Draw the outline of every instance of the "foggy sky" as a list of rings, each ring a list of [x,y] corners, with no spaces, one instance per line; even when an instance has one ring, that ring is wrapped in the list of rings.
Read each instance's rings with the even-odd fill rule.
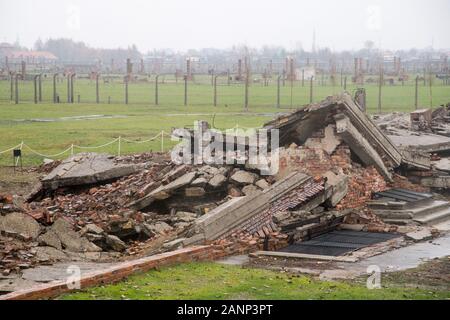
[[[316,47],[328,47],[333,50],[356,49],[362,48],[366,40],[373,40],[378,48],[393,49],[425,48],[432,45],[436,48],[450,48],[450,18],[450,0],[312,0],[306,1],[292,0],[95,0],[0,0],[0,41],[15,42],[18,38],[23,46],[32,47],[36,39],[68,37],[95,47],[116,48],[136,44],[139,50],[145,52],[156,48],[171,48],[184,51],[189,48],[228,48],[234,45],[244,44],[253,47],[260,47],[264,45],[281,45],[291,49],[302,47],[308,51],[312,49],[314,29],[316,36]]]

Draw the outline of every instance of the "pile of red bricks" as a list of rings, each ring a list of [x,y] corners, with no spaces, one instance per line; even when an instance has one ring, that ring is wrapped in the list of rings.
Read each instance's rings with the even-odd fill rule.
[[[219,258],[231,255],[242,254],[246,254],[260,250],[267,250],[274,251],[288,246],[288,235],[275,231],[263,236],[256,234],[252,235],[245,232],[237,232],[232,234],[227,238],[214,241],[212,244],[214,248],[213,254],[214,258]]]
[[[386,190],[387,185],[384,179],[373,166],[365,168],[360,167],[352,170],[348,184],[348,193],[340,203],[336,206],[337,210],[356,208],[365,206],[365,203],[371,199],[373,193]]]
[[[391,188],[398,188],[410,190],[418,192],[429,192],[430,190],[429,188],[421,186],[421,185],[413,183],[406,178],[397,174],[394,174],[393,179],[393,183],[390,183],[389,186]]]
[[[328,155],[322,148],[296,147],[292,146],[280,153],[280,173],[283,174],[283,172],[292,168],[312,176],[319,176],[329,171],[334,171],[338,168],[342,168],[344,171],[352,169],[351,154],[349,147],[345,145],[339,145],[332,155]]]

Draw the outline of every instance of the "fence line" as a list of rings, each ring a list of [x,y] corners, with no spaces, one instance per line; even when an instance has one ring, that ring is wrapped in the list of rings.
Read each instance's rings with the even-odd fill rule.
[[[120,136],[116,138],[111,141],[106,143],[99,146],[81,146],[72,144],[67,148],[59,153],[48,155],[42,153],[32,148],[23,141],[19,144],[15,146],[2,151],[0,151],[0,155],[10,152],[17,149],[23,150],[25,148],[30,152],[41,157],[50,159],[59,157],[70,151],[70,154],[73,155],[75,149],[87,149],[91,150],[103,148],[115,144],[113,143],[118,143],[118,149],[117,153],[120,157],[121,153],[121,144],[122,142],[130,144],[142,144],[151,142],[157,140],[159,137],[161,140],[161,152],[165,151],[164,150],[164,137],[170,137],[172,136],[163,130],[153,137],[147,140],[141,141],[135,141],[123,138]]]

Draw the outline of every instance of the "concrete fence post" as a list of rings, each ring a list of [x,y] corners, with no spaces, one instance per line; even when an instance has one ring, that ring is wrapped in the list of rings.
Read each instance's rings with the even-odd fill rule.
[[[381,113],[382,107],[382,85],[384,80],[383,75],[383,68],[381,65],[380,69],[379,76],[378,101],[378,113]]]
[[[76,75],[74,72],[72,75],[71,73],[70,80],[70,88],[71,92],[70,94],[71,102],[73,105],[74,101],[74,79]],[[80,99],[80,97],[78,97],[78,102]]]
[[[313,78],[314,80],[313,76],[311,76],[310,81],[310,103],[314,102],[313,101]]]
[[[158,84],[159,79],[159,75],[156,75],[155,80],[155,105],[158,105],[159,103],[159,82]]]
[[[16,73],[15,76],[15,104],[19,104],[19,92],[18,83],[18,79],[20,75]]]
[[[128,104],[129,100],[128,91],[128,76],[125,76],[124,78],[125,94],[125,104]]]
[[[219,76],[220,75],[216,75],[214,78],[214,99],[213,103],[214,101],[214,106],[217,106],[217,79]]]
[[[280,108],[280,97],[281,83],[281,79],[282,75],[280,75],[282,74],[278,75],[277,80],[277,108]]]
[[[96,103],[98,104],[100,103],[99,90],[99,76],[100,76],[97,72],[96,77]]]
[[[184,106],[187,106],[188,102],[188,75],[185,75],[184,78]]]
[[[38,98],[39,102],[42,102],[42,74],[43,73],[39,74],[38,83]]]
[[[56,103],[57,103],[57,99],[56,84],[56,79],[58,75],[58,73],[55,73],[53,76],[53,102]]]
[[[415,109],[416,111],[418,108],[418,87],[419,81],[419,77],[417,74],[415,81]]]
[[[70,78],[70,74],[67,74],[67,102],[70,103],[71,101],[71,97],[70,95],[71,91]]]
[[[246,71],[245,84],[245,89],[244,106],[245,110],[248,110],[249,98],[249,72],[248,67]]]
[[[34,103],[37,104],[38,102],[38,95],[37,80],[39,76],[40,75],[36,75],[33,77],[34,87]]]
[[[10,72],[10,101],[13,101],[14,99],[14,76],[13,72]]]

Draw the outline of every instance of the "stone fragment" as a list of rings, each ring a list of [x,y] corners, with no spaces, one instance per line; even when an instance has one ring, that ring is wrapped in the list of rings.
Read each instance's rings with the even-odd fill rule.
[[[54,232],[50,230],[44,234],[40,235],[37,240],[38,240],[39,244],[43,246],[49,246],[59,250],[62,250],[62,247],[61,242],[57,234]]]
[[[94,184],[122,177],[136,172],[139,170],[138,166],[125,164],[117,164],[110,155],[93,153],[81,153],[76,155],[72,156],[65,160],[51,172],[47,176],[42,179],[42,184],[45,189],[55,190],[61,187]]]
[[[239,170],[232,175],[230,179],[233,183],[234,182],[238,184],[253,184],[255,181],[257,177],[255,174],[243,170]]]
[[[125,250],[126,249],[126,245],[121,239],[116,236],[112,235],[107,235],[106,237],[106,241],[107,245],[113,249],[115,251],[121,252]]]
[[[269,183],[264,179],[262,179],[258,180],[255,184],[255,185],[264,190],[270,187]]]
[[[201,197],[205,195],[205,191],[204,188],[200,187],[190,187],[185,189],[185,195],[188,197]]]
[[[208,185],[209,185],[213,188],[217,188],[221,186],[225,183],[226,179],[226,177],[225,176],[221,174],[218,174],[213,177],[213,178],[209,180]]]
[[[0,216],[0,231],[4,232],[8,232],[22,235],[25,237],[32,239],[36,239],[39,235],[41,230],[39,223],[30,216],[22,213],[15,212],[5,215],[7,216]]]
[[[242,191],[246,196],[254,194],[261,192],[259,188],[254,185],[248,185],[243,187]]]

